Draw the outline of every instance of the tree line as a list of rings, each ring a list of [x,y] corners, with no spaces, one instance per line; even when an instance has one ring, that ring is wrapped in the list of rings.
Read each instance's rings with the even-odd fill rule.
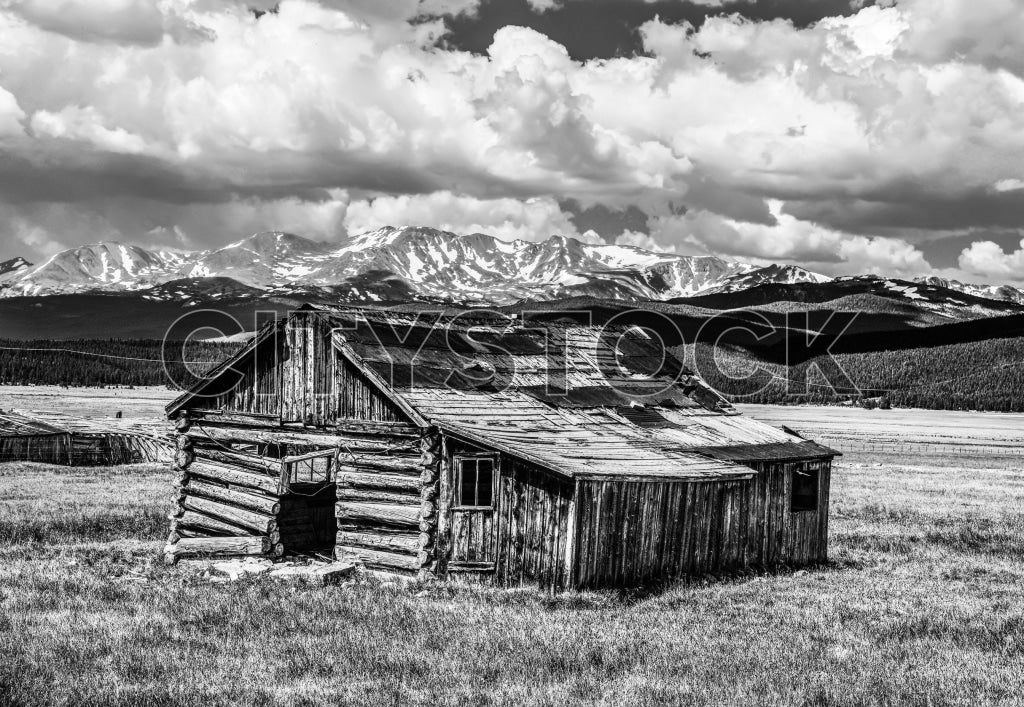
[[[164,365],[162,357],[163,342],[159,340],[53,340],[17,341],[0,339],[0,385],[51,385],[96,387],[105,386],[147,386],[170,385],[172,375],[177,380],[184,380],[185,369],[197,375],[204,373],[237,350],[239,345],[196,341],[173,343],[177,351],[184,351],[176,360]]]
[[[682,353],[713,387],[734,402],[774,404],[827,404],[850,403],[871,407],[910,407],[937,409],[1024,412],[1024,338],[1018,337],[922,348],[842,354],[832,357],[817,357],[793,366],[761,361],[744,349],[721,347],[714,351],[709,345],[688,346]]]

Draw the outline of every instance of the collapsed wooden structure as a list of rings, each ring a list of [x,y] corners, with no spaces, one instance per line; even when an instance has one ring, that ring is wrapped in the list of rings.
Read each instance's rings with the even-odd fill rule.
[[[55,413],[34,413],[19,411],[0,411],[0,462],[25,461],[72,466],[118,465],[145,462],[167,462],[172,459],[173,451],[172,442],[163,432],[146,425],[126,420],[86,420]]]
[[[820,562],[826,558],[831,449],[741,415],[640,330],[614,330],[559,323],[542,330],[497,316],[444,318],[381,310],[304,308],[265,328],[243,350],[166,408],[177,429],[177,496],[166,554],[169,559],[205,553],[282,555],[286,551],[318,549],[381,570],[437,577],[472,575],[506,585],[537,584],[548,588],[629,586],[685,575],[755,566]]]

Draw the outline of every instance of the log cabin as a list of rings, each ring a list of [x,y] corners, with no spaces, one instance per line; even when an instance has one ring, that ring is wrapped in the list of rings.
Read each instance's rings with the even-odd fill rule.
[[[243,349],[166,407],[176,429],[176,492],[165,559],[218,554],[278,557],[287,552],[320,552],[376,570],[437,579],[464,577],[506,586],[533,585],[548,589],[630,587],[692,575],[767,566],[817,563],[826,560],[831,459],[838,453],[802,437],[742,415],[642,329],[614,329],[551,321],[540,327],[494,313],[452,316],[378,309],[305,307],[261,329]]]

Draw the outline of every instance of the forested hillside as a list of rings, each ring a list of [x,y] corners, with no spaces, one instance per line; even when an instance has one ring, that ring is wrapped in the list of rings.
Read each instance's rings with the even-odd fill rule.
[[[174,346],[178,360],[165,366],[162,357],[162,342],[158,340],[116,340],[20,341],[0,340],[0,384],[38,384],[80,386],[166,385],[175,380],[185,380],[183,358],[192,373],[201,374],[237,350],[238,344],[191,342],[187,344],[182,357],[180,342]]]
[[[905,350],[839,354],[835,357],[840,373],[821,356],[790,367],[757,359],[749,350],[735,347],[718,347],[715,366],[710,346],[702,344],[689,346],[676,349],[714,387],[733,401],[756,403],[808,403],[831,404],[853,401],[860,404],[938,409],[969,409],[1003,411],[1024,411],[1024,336]],[[166,369],[161,361],[162,342],[153,340],[0,341],[0,384],[39,384],[81,386],[169,385],[168,371],[176,380],[184,380],[182,362],[172,363]],[[185,357],[191,371],[199,375],[238,350],[238,344],[195,342],[186,346]]]
[[[812,403],[827,404],[851,401],[859,404],[936,409],[1024,411],[1024,336],[904,350],[841,354],[835,355],[836,369],[822,356],[791,367],[757,360],[745,349],[720,347],[715,356],[719,366],[714,365],[711,346],[697,344],[695,360],[693,346],[686,347],[686,360],[697,367],[711,385],[734,401],[753,403]]]

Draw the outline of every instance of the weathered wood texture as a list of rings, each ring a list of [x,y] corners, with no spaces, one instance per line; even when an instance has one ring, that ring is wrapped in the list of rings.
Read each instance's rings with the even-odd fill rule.
[[[367,453],[343,455],[337,482],[337,502],[335,508],[337,527],[335,553],[337,558],[359,561],[372,568],[405,571],[418,570],[417,558],[422,504],[419,455],[410,450],[398,455]]]
[[[759,472],[753,479],[686,482],[661,482],[583,481],[577,482],[574,560],[568,583],[581,588],[627,587],[680,576],[733,570],[748,566],[797,565],[823,561],[827,556],[827,523],[830,465],[829,460],[779,463],[754,462],[750,465]],[[817,509],[794,512],[791,507],[792,476],[795,470],[819,473]]]
[[[336,349],[331,338],[331,324],[327,318],[317,312],[296,312],[276,334],[268,337],[247,356],[231,365],[203,394],[190,402],[189,406],[202,409],[206,421],[215,422],[217,417],[209,411],[222,411],[222,421],[256,424],[258,420],[239,418],[232,415],[267,416],[266,426],[289,421],[316,427],[326,427],[343,420],[402,422],[407,416],[373,385],[364,374]]]
[[[138,435],[117,433],[101,434],[71,432],[54,434],[0,437],[0,462],[15,461],[29,461],[59,465],[84,466],[118,465],[145,462],[165,462],[170,460],[172,453],[169,445]]]
[[[532,584],[557,591],[565,587],[567,582],[565,559],[569,537],[567,532],[573,489],[571,484],[524,463],[505,460],[499,486],[499,497],[493,521],[496,525],[494,556],[496,561],[496,580],[506,586]],[[479,523],[464,530],[453,527],[453,534],[464,532],[486,538],[489,531],[486,523]],[[466,562],[474,562],[474,557],[467,557]],[[453,548],[460,544],[455,539]]]
[[[190,436],[182,434],[178,438],[179,452],[195,459],[181,466],[177,474],[177,500],[171,514],[171,529],[166,555],[170,562],[182,554],[198,554],[200,547],[205,555],[260,554],[241,550],[241,543],[186,543],[182,550],[177,548],[183,542],[211,538],[264,537],[267,549],[261,553],[277,557],[285,552],[329,549],[335,541],[336,522],[334,514],[335,484],[333,480],[285,485],[283,477],[284,469],[280,460],[218,445],[196,448]],[[287,447],[275,447],[275,452],[286,453]]]

